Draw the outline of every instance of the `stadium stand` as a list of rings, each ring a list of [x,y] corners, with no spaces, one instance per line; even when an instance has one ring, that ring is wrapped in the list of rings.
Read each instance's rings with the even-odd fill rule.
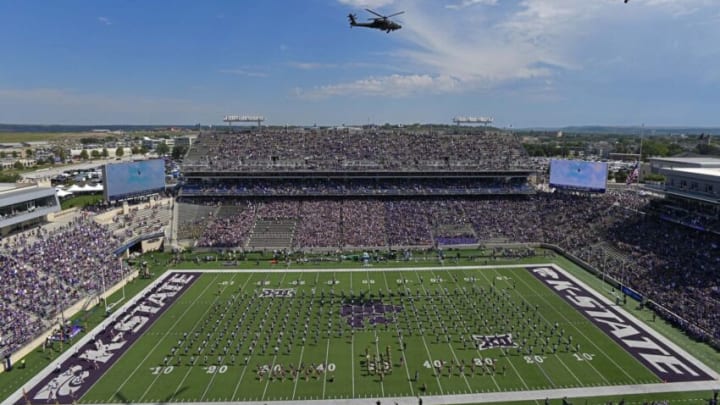
[[[87,217],[80,217],[67,225],[52,231],[39,229],[37,237],[32,243],[25,235],[3,239],[4,254],[0,257],[0,272],[2,278],[3,316],[2,342],[0,348],[5,353],[11,353],[41,332],[52,326],[58,313],[74,303],[98,292],[102,286],[102,278],[109,286],[121,279],[121,270],[113,251],[121,242],[110,230]]]
[[[303,131],[285,131],[267,130],[260,132],[225,133],[211,132],[200,134],[185,158],[184,173],[203,172],[223,172],[306,171],[339,170],[350,172],[374,170],[406,172],[443,169],[449,171],[470,169],[494,170],[525,169],[527,155],[517,138],[511,133],[492,131],[453,134],[449,133],[436,133],[430,134],[377,130],[354,133],[331,130]]]

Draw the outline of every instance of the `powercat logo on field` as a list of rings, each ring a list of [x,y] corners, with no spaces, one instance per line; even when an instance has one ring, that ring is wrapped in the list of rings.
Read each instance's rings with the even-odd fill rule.
[[[618,310],[607,304],[597,296],[579,285],[562,272],[556,270],[550,267],[529,267],[528,269],[533,275],[551,288],[580,312],[664,381],[672,382],[689,381],[711,380],[712,378],[674,350],[649,333],[646,329],[632,322]]]
[[[93,383],[119,358],[121,353],[125,350],[147,330],[153,322],[174,302],[176,298],[196,280],[198,275],[191,273],[177,273],[167,276],[134,304],[119,315],[103,330],[94,334],[91,340],[82,345],[73,355],[65,360],[52,372],[31,389],[23,393],[23,398],[17,401],[16,404],[37,403],[52,403],[71,404],[86,392]]]

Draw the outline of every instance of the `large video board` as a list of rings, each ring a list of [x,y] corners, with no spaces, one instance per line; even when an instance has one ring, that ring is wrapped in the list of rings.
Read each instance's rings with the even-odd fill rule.
[[[147,194],[164,190],[165,188],[165,165],[164,160],[160,159],[149,160],[125,163],[111,164],[104,165],[104,181],[105,199],[109,201]]]
[[[594,162],[571,160],[551,160],[550,169],[550,186],[554,188],[594,192],[605,192],[607,184],[608,164],[603,162]]]

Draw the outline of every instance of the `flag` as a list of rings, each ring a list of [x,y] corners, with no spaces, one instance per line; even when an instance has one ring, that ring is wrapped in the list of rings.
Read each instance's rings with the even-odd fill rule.
[[[626,184],[628,185],[632,183],[637,181],[639,176],[639,161],[638,161],[631,172],[628,176],[626,180]]]

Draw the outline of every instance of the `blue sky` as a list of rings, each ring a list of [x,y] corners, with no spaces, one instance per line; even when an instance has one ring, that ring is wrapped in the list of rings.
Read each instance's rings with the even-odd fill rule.
[[[449,123],[454,115],[493,116],[498,126],[631,125],[720,125],[720,1],[712,0],[609,0],[363,0],[161,1],[145,0],[39,1],[0,1],[0,123],[83,124],[220,124],[224,114],[262,114],[270,124]],[[359,18],[370,17],[363,9],[367,6],[387,14],[403,10],[407,12],[397,18],[404,28],[390,34],[374,30],[347,27],[347,13],[357,13]]]

